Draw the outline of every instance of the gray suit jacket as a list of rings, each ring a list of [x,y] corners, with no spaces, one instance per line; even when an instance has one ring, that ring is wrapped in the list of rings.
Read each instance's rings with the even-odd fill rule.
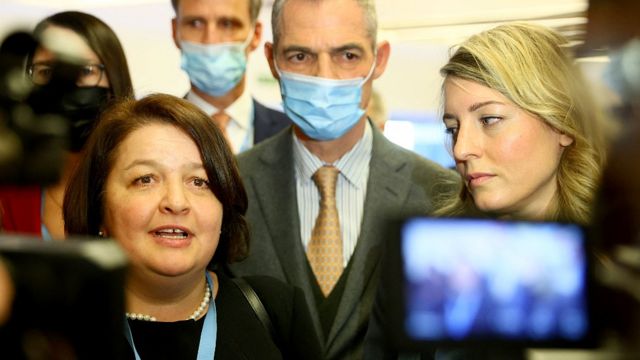
[[[425,214],[433,210],[433,196],[449,188],[441,186],[441,177],[451,179],[456,176],[453,172],[400,147],[390,142],[374,127],[372,154],[360,236],[351,261],[351,269],[347,276],[344,292],[331,329],[327,339],[322,339],[325,357],[331,359],[362,358],[363,343],[379,277],[379,261],[384,240],[385,222],[390,215],[395,217],[405,214]],[[249,257],[244,261],[231,266],[231,271],[236,275],[270,275],[301,288],[304,292],[311,311],[316,331],[322,338],[322,333],[308,268],[306,255],[300,237],[300,228],[296,194],[291,127],[238,156],[238,161],[249,199],[249,207],[247,215],[252,237]]]

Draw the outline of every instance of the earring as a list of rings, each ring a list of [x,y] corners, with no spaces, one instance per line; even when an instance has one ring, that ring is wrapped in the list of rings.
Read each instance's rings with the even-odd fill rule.
[[[104,236],[104,232],[100,230],[98,233],[98,237],[103,238]]]

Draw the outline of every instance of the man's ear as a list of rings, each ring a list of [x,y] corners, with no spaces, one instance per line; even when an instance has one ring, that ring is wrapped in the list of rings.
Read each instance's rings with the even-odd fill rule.
[[[273,43],[269,42],[266,42],[264,46],[264,52],[270,68],[273,77],[279,80],[279,76],[276,70],[275,65],[274,59],[275,55],[274,52]]]
[[[252,40],[249,43],[247,47],[247,54],[248,54],[256,49],[259,45],[261,41],[262,37],[262,33],[263,29],[262,24],[260,21],[256,21],[252,36],[253,36]]]
[[[386,68],[390,54],[390,45],[388,41],[382,41],[377,45],[376,64],[372,77],[374,79],[376,79],[383,74]]]
[[[178,27],[177,21],[177,17],[174,17],[171,22],[172,26],[172,35],[174,42],[174,43],[178,49],[181,49],[180,42],[178,36],[178,32],[177,25]]]

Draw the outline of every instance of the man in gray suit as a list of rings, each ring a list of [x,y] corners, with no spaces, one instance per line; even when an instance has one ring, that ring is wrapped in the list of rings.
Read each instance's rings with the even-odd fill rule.
[[[262,25],[258,18],[262,0],[171,0],[176,16],[172,21],[173,38],[176,45],[181,51],[182,67],[188,74],[191,84],[191,90],[186,94],[186,99],[199,106],[223,131],[234,153],[238,153],[271,136],[284,128],[290,126],[290,122],[283,113],[266,107],[251,97],[246,88],[246,68],[248,56],[261,43]]]
[[[237,275],[270,275],[302,288],[311,307],[314,323],[324,345],[325,357],[329,359],[362,358],[363,341],[380,272],[379,261],[385,239],[385,220],[391,215],[427,213],[434,208],[434,196],[441,194],[437,186],[456,175],[435,164],[389,142],[368,120],[364,112],[372,91],[372,81],[383,74],[391,50],[388,42],[376,42],[377,21],[372,0],[275,0],[272,13],[273,43],[265,44],[265,52],[273,74],[279,81],[286,114],[295,122],[293,128],[280,133],[239,156],[239,166],[250,199],[247,217],[252,230],[251,254],[247,260],[230,268]],[[326,187],[323,179],[327,171],[337,177]]]

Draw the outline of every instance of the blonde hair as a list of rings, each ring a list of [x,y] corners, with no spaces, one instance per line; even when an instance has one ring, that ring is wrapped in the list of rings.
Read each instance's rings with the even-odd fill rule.
[[[459,46],[448,62],[440,71],[445,78],[452,76],[476,82],[499,92],[521,108],[539,118],[552,128],[574,139],[573,143],[564,150],[558,169],[557,180],[557,203],[548,210],[547,220],[569,221],[585,224],[590,221],[592,204],[606,156],[607,132],[603,111],[597,106],[588,90],[588,86],[569,49],[567,39],[555,31],[541,26],[524,23],[509,23],[473,36]],[[438,214],[458,215],[475,207],[464,185],[458,197],[445,201]]]

